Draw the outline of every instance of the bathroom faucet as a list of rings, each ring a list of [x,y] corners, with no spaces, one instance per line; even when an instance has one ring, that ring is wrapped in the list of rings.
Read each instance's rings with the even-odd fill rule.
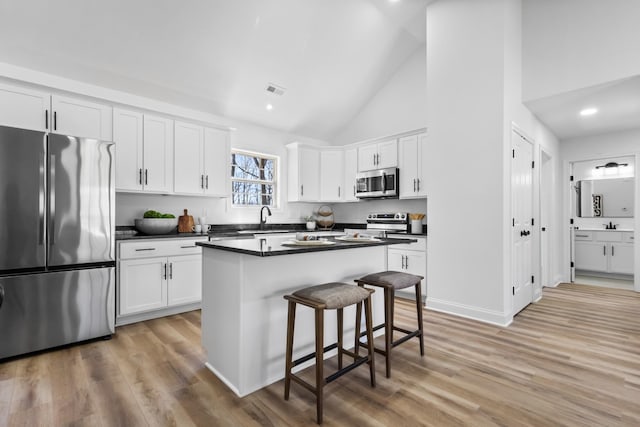
[[[266,208],[268,216],[271,216],[272,214],[271,210],[270,209],[267,205],[265,205],[261,208],[260,213],[260,230],[262,230],[266,227],[265,226],[267,219],[263,214],[265,208]]]

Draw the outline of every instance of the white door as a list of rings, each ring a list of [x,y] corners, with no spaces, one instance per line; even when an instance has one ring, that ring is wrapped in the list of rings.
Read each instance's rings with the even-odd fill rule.
[[[113,131],[114,141],[116,145],[116,190],[143,190],[143,113],[115,108],[113,112]]]
[[[343,185],[344,179],[343,175],[344,169],[344,155],[342,150],[335,150],[322,150],[320,153],[320,200],[326,202],[338,202],[342,200],[343,196]]]
[[[142,259],[124,260],[120,262],[119,277],[119,314],[124,315],[166,307],[167,303],[167,275],[166,258],[150,258]]]
[[[319,151],[313,148],[305,147],[300,147],[299,152],[299,168],[300,190],[300,201],[310,201],[315,202],[319,200],[320,178],[320,162]]]
[[[356,187],[355,187],[357,171],[357,148],[351,148],[344,151],[344,157],[344,200],[348,202],[353,201],[358,201],[356,194]]]
[[[205,128],[204,133],[204,163],[205,185],[205,194],[212,196],[228,196],[230,192],[230,161],[229,132],[210,128]]]
[[[168,284],[168,295],[167,300],[168,306],[198,302],[201,301],[202,293],[202,255],[190,255],[184,256],[168,257],[168,273],[169,277]]]
[[[173,133],[173,120],[144,114],[144,145],[143,162],[144,166],[143,181],[145,190],[149,191],[166,193],[172,191],[173,177],[173,150],[174,146]]]
[[[400,176],[400,198],[408,198],[415,197],[417,193],[418,177],[418,135],[412,135],[400,139],[398,148],[399,152],[399,167],[401,171]]]
[[[611,243],[610,248],[610,261],[609,270],[611,273],[626,274],[634,274],[634,248],[632,244],[625,244]]]
[[[204,128],[193,124],[180,122],[176,121],[174,141],[175,148],[174,153],[174,190],[176,193],[191,194],[204,194],[205,178],[203,172],[203,163],[202,159],[204,134]]]
[[[532,144],[516,132],[512,130],[512,167],[511,174],[512,222],[512,273],[513,315],[517,313],[533,301],[533,270],[532,266],[533,254],[532,248],[533,244],[532,230],[533,212],[533,149]]]
[[[398,167],[398,146],[397,139],[392,140],[378,143],[377,146],[378,158],[377,156],[376,168],[383,168]]]

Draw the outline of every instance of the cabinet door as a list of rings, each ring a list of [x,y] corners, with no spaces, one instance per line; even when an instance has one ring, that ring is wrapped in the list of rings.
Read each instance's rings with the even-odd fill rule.
[[[119,298],[119,314],[124,315],[166,307],[167,303],[167,295],[166,258],[148,258],[146,259],[137,259],[120,261],[118,290]]]
[[[0,125],[5,126],[41,131],[48,130],[48,111],[50,103],[50,95],[47,93],[4,84],[0,84]]]
[[[205,183],[204,194],[212,196],[229,196],[230,190],[230,157],[229,132],[210,128],[205,128],[204,133],[204,167]]]
[[[167,193],[172,191],[173,165],[173,120],[144,114],[144,159],[143,163],[144,171],[143,175],[144,183],[144,188],[146,191]]]
[[[299,152],[299,176],[300,180],[299,197],[300,201],[319,201],[320,160],[319,153],[317,149],[306,147],[300,147]]]
[[[344,167],[344,155],[342,150],[335,150],[322,150],[320,153],[320,200],[330,202],[341,201],[343,197],[343,185],[344,179],[343,175]]]
[[[168,306],[198,302],[201,301],[202,291],[202,255],[191,255],[189,256],[168,257],[169,270],[168,291]]]
[[[378,143],[377,146],[377,150],[378,156],[377,161],[376,168],[380,169],[384,168],[397,167],[398,165],[398,148],[397,139],[392,140]]]
[[[400,179],[400,198],[412,198],[417,196],[418,164],[418,135],[413,135],[399,139],[399,157]]]
[[[81,137],[93,138],[110,142],[113,138],[112,133],[112,108],[105,105],[89,101],[55,95],[51,96],[52,116],[52,132],[67,135]]]
[[[196,125],[175,121],[175,128],[174,171],[174,189],[176,193],[193,194],[203,194],[204,188],[204,178],[202,157],[204,134],[204,128]]]
[[[607,272],[607,243],[575,241],[574,247],[575,251],[574,257],[575,259],[575,268],[578,270],[587,270],[592,271]]]
[[[426,172],[427,158],[426,160],[427,152],[427,133],[423,133],[418,136],[418,143],[417,147],[418,151],[416,156],[418,160],[417,169],[417,191],[416,195],[419,197],[426,197]]]
[[[634,248],[632,244],[610,243],[610,261],[609,270],[611,273],[626,274],[634,274]]]
[[[404,261],[403,257],[404,257],[406,251],[399,250],[395,249],[388,249],[387,256],[387,269],[390,271],[395,271],[404,272]]]
[[[350,202],[359,200],[356,196],[356,176],[358,169],[358,156],[356,148],[346,149],[344,153],[344,182],[343,186],[344,190],[344,201]]]
[[[137,112],[119,109],[114,109],[113,126],[114,124],[113,134],[116,145],[116,190],[143,190],[143,115]]]
[[[369,144],[358,147],[358,172],[366,171],[376,169],[377,159],[378,155],[377,144]]]

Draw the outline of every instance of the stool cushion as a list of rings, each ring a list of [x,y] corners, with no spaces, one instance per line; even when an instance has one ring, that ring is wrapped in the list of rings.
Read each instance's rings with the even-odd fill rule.
[[[369,297],[370,292],[358,286],[337,282],[334,282],[308,287],[295,291],[292,295],[302,298],[325,304],[327,309],[336,309],[345,307],[360,302]]]
[[[395,271],[382,271],[384,272],[373,273],[356,280],[356,282],[360,283],[390,287],[397,289],[401,289],[414,286],[424,278],[421,276]]]

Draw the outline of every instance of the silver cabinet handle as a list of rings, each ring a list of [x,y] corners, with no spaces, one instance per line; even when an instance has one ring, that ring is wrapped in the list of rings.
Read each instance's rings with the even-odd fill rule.
[[[420,189],[420,179],[418,178],[416,179],[417,183],[417,190],[419,193]]]
[[[615,248],[612,244],[611,251],[611,255],[613,258],[614,254],[614,248]]]
[[[167,278],[167,263],[165,263],[163,268],[164,270],[163,276],[163,280],[166,280]]]
[[[186,249],[191,248],[195,248],[198,246],[194,245],[189,245],[191,246],[181,246],[181,248]]]
[[[606,245],[604,245],[603,248],[603,255],[606,256]]]
[[[57,130],[57,112],[54,111],[53,129],[53,130]]]
[[[204,175],[201,175],[201,189],[204,189]]]
[[[576,234],[576,237],[581,237],[588,238],[589,236],[590,235],[586,235]]]
[[[304,188],[302,184],[301,186],[301,196],[305,195],[304,194]]]
[[[172,263],[169,263],[169,279],[172,279]]]
[[[415,193],[416,191],[416,180],[414,177],[413,182],[413,189]]]
[[[210,176],[206,175],[205,182],[205,188],[208,189],[209,187],[209,177]]]
[[[405,256],[405,269],[408,269],[408,256],[409,255]]]
[[[374,152],[373,157],[373,165],[376,165],[376,155]]]
[[[341,196],[341,188],[342,187],[338,186],[338,198],[342,197]]]
[[[148,169],[145,169],[144,178],[144,185],[148,185]]]
[[[143,171],[141,167],[139,170],[139,184],[142,185],[143,185]]]
[[[138,248],[140,249],[135,249],[135,251],[153,251],[157,249],[155,248]]]
[[[45,167],[45,153],[40,160],[40,177],[39,200],[39,232],[39,245],[44,245],[45,223],[45,197],[46,186]],[[46,146],[43,152],[44,153],[46,152]],[[48,140],[48,135],[46,139]]]
[[[49,125],[49,112],[47,108],[45,111],[45,129],[47,129],[48,131]]]

